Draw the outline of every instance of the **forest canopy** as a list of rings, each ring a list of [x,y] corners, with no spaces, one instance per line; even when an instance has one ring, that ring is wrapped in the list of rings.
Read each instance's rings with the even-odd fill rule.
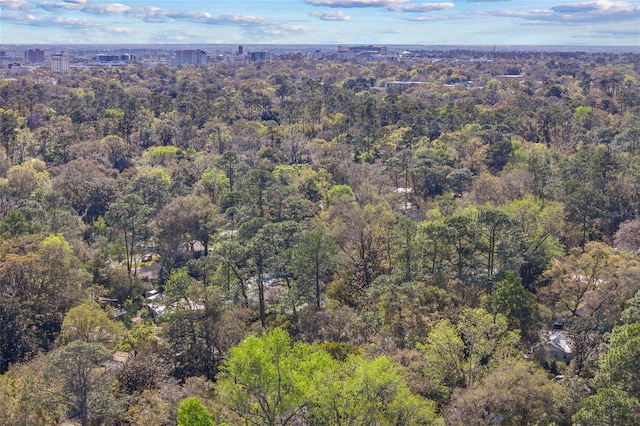
[[[86,425],[253,424],[257,425],[424,424],[629,424],[640,421],[640,384],[636,383],[640,316],[640,56],[633,54],[500,52],[490,61],[471,61],[460,51],[422,61],[315,61],[299,58],[175,67],[130,65],[78,69],[45,77],[34,72],[0,82],[0,425],[48,425],[70,420]]]

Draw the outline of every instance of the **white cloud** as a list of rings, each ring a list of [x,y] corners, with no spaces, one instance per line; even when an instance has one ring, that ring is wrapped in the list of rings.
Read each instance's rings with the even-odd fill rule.
[[[454,19],[458,18],[444,17],[441,15],[417,15],[419,16],[413,15],[407,15],[401,19],[412,22],[433,22],[448,21]]]
[[[634,40],[640,40],[640,30],[631,30],[629,31],[598,31],[594,33],[599,37],[606,38],[619,39],[626,38]]]
[[[264,36],[275,37],[285,37],[309,31],[304,27],[287,25],[281,22],[265,18],[259,17],[239,15],[214,15],[207,12],[182,11],[165,9],[156,7],[148,7],[144,9],[136,11],[134,15],[146,22],[158,22],[156,23],[181,21],[207,25],[241,27],[249,34],[257,38]]]
[[[39,2],[37,5],[38,7],[47,11],[53,11],[61,9],[64,10],[82,10],[82,4],[63,2]]]
[[[125,5],[116,3],[108,4],[99,4],[87,3],[81,0],[81,1],[46,2],[39,2],[37,7],[51,12],[59,10],[72,10],[91,14],[106,15],[104,14],[113,15],[120,15],[133,12],[135,9]]]
[[[31,14],[22,14],[18,15],[12,14],[7,14],[2,17],[4,22],[33,27],[50,28],[48,27],[59,28],[63,28],[71,30],[84,30],[89,31],[89,35],[96,35],[93,33],[101,32],[105,34],[113,33],[124,34],[132,34],[136,32],[133,29],[125,27],[117,27],[106,25],[90,20],[59,16],[37,17]]]
[[[421,13],[439,11],[454,8],[456,4],[449,2],[440,2],[436,3],[429,3],[407,4],[401,4],[388,7],[387,9],[394,11],[403,12],[410,12]]]
[[[125,27],[109,27],[109,31],[112,32],[117,33],[132,34],[136,32],[133,29]]]
[[[276,22],[265,18],[239,15],[214,15],[208,12],[177,10],[168,9],[152,6],[141,8],[135,8],[117,3],[106,4],[86,3],[85,0],[73,0],[71,1],[45,1],[38,3],[38,7],[47,11],[70,10],[86,13],[100,15],[126,15],[134,17],[150,23],[166,23],[180,21],[213,25],[238,25],[242,26],[263,25],[273,25],[277,24]]]
[[[321,6],[339,8],[363,8],[367,7],[382,8],[392,8],[408,2],[410,0],[307,0],[307,3],[316,6]]]
[[[69,29],[88,28],[95,28],[96,24],[93,21],[59,16],[51,17],[37,17],[31,14],[25,14],[15,15],[7,14],[2,17],[3,22],[39,27],[54,27],[59,28],[61,27]]]
[[[23,0],[0,0],[0,9],[23,10],[27,10],[32,9],[32,7],[27,1]]]
[[[315,6],[321,6],[335,8],[382,8],[396,12],[402,12],[421,13],[439,11],[455,7],[455,4],[451,2],[434,2],[412,3],[408,0],[306,0],[308,4]]]
[[[133,14],[146,22],[169,22],[182,21],[212,25],[235,25],[244,26],[267,25],[276,25],[279,23],[265,18],[239,15],[215,15],[205,12],[184,11],[164,9],[156,7],[148,7],[141,10],[137,10]]]
[[[52,17],[54,18],[40,20],[43,24],[47,25],[50,23],[67,28],[91,28],[95,27],[95,23],[93,21],[81,19],[66,17]]]
[[[3,16],[2,20],[8,22],[21,25],[40,27],[63,28],[71,30],[93,28],[97,31],[111,31],[115,33],[125,34],[137,32],[136,26],[124,27],[121,23],[111,26],[107,23],[67,16],[71,13],[82,13],[90,15],[128,17],[149,23],[188,23],[233,28],[241,28],[248,34],[256,36],[285,37],[307,32],[307,28],[300,26],[293,26],[276,20],[255,16],[247,16],[238,14],[216,15],[203,11],[176,10],[153,6],[145,7],[132,7],[118,3],[93,3],[89,0],[42,0],[37,3],[37,7],[41,12],[35,16],[15,15],[8,17]],[[6,9],[10,4],[13,8],[17,8],[18,0],[0,0]],[[190,40],[201,36],[194,36],[186,33],[182,36],[176,35],[176,42],[181,37]]]
[[[559,13],[581,13],[605,10],[631,10],[635,8],[632,3],[624,1],[598,0],[593,1],[569,3],[553,7],[550,9]]]
[[[600,23],[608,23],[629,21],[630,22],[640,22],[640,5],[626,1],[597,0],[593,1],[568,3],[555,6],[545,10],[537,9],[538,10],[520,11],[505,10],[492,13],[498,16],[512,18],[518,18],[541,23],[579,24]]]
[[[343,12],[341,11],[328,11],[326,12],[312,12],[311,15],[312,16],[324,21],[350,21],[351,17]]]
[[[108,14],[126,14],[134,10],[130,7],[122,4],[114,3],[115,4],[92,5],[84,10],[89,13]]]
[[[2,18],[3,22],[8,22],[20,24],[29,24],[37,21],[37,19],[34,15],[30,14],[18,14],[20,15],[12,14],[5,14]]]

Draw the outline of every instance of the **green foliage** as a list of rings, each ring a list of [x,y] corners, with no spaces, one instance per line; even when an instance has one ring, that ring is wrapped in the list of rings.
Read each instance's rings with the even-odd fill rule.
[[[139,321],[125,332],[122,338],[118,342],[117,348],[122,351],[137,353],[145,349],[155,338],[154,326],[147,321]]]
[[[7,213],[0,223],[0,234],[4,239],[9,239],[29,233],[34,233],[42,227],[41,225],[28,220],[23,213],[17,210],[12,210]]]
[[[302,174],[306,172],[310,169],[310,165],[300,164],[293,164],[291,165],[279,165],[275,167],[272,172],[274,176],[279,179],[292,180],[297,176]]]
[[[53,381],[52,385],[54,401],[66,406],[80,417],[82,426],[87,426],[89,422],[106,415],[112,415],[121,411],[124,400],[113,396],[112,391],[113,378],[104,370],[103,363],[110,359],[110,355],[103,345],[96,343],[88,343],[81,340],[75,340],[52,354],[45,373],[46,378]]]
[[[42,160],[36,159],[31,159],[19,165],[15,165],[8,170],[6,177],[12,193],[21,198],[26,198],[34,195],[38,192],[44,191],[50,185],[49,173],[45,164]]]
[[[528,154],[527,150],[523,147],[523,142],[519,140],[512,140],[511,145],[512,145],[513,155],[516,162],[519,163],[526,164],[528,159]]]
[[[8,157],[12,155],[13,144],[16,138],[20,125],[19,123],[21,118],[17,111],[15,111],[10,108],[0,108],[0,137]]]
[[[332,201],[338,197],[344,197],[349,200],[355,199],[355,194],[352,188],[347,185],[335,185],[329,189],[327,193],[327,199],[330,203]]]
[[[581,116],[579,117],[585,116],[592,113],[593,112],[593,108],[590,106],[579,106],[575,108],[574,113],[577,116]]]
[[[169,196],[170,188],[173,182],[170,174],[168,170],[162,167],[156,166],[157,167],[144,168],[139,171],[137,175],[133,178],[129,184],[129,191],[142,197],[146,204],[155,212],[167,202]]]
[[[157,146],[150,148],[143,153],[142,158],[148,166],[163,166],[172,161],[176,160],[178,156],[181,151],[178,147],[174,146]]]
[[[456,327],[448,320],[444,320],[437,323],[430,332],[424,345],[419,344],[418,349],[424,356],[427,367],[424,372],[428,379],[432,381],[436,386],[440,386],[442,391],[446,391],[453,388],[466,385],[466,383],[464,363],[465,365],[465,345]]]
[[[322,350],[330,354],[333,359],[344,362],[351,356],[360,354],[360,348],[353,344],[345,342],[322,342],[319,346]]]
[[[368,361],[354,355],[343,364],[338,366],[324,378],[321,378],[313,397],[312,411],[317,424],[328,425],[370,424],[391,425],[438,425],[443,424],[435,413],[435,403],[412,394],[397,367],[386,357],[381,357]]]
[[[178,426],[215,426],[213,420],[212,416],[197,398],[190,397],[181,402],[178,408],[177,421]]]
[[[544,271],[550,266],[553,259],[561,257],[563,252],[558,236],[562,233],[565,213],[562,204],[555,202],[542,203],[530,196],[526,196],[521,199],[512,200],[505,208],[514,226],[513,231],[518,233],[519,241],[521,248],[522,263],[520,267],[520,276],[525,286],[529,289]]]
[[[636,398],[628,395],[623,391],[616,389],[603,388],[598,390],[596,394],[584,399],[583,406],[572,418],[574,426],[619,426],[635,424],[640,416],[640,404]]]
[[[105,114],[108,118],[117,119],[122,119],[124,116],[124,111],[123,111],[119,109],[111,109],[109,108],[105,110]]]
[[[142,198],[135,194],[128,194],[119,198],[110,205],[105,217],[105,219],[110,226],[120,231],[124,240],[127,271],[130,278],[137,276],[138,263],[140,263],[140,256],[135,253],[137,243],[145,239],[146,235],[147,224],[151,211]]]
[[[172,268],[181,251],[194,251],[194,243],[200,242],[206,256],[208,252],[208,246],[213,225],[212,218],[215,208],[210,199],[190,194],[174,198],[160,210],[156,216],[157,235],[161,243],[159,249],[167,267]]]
[[[418,349],[424,357],[426,365],[424,374],[443,395],[443,399],[448,399],[453,389],[459,387],[465,387],[475,384],[483,378],[489,369],[518,353],[519,330],[509,330],[507,318],[499,313],[491,314],[482,309],[465,309],[460,316],[458,323],[454,325],[447,319],[438,322],[430,332],[424,345],[419,344]]]
[[[64,257],[71,255],[71,248],[67,240],[60,233],[55,235],[50,235],[44,238],[40,244],[40,247],[43,252],[46,252],[51,254],[56,253],[55,256],[59,256]]]
[[[498,313],[503,314],[507,319],[511,330],[519,330],[527,337],[533,341],[537,340],[536,334],[542,319],[540,309],[534,295],[526,290],[522,285],[521,279],[512,272],[508,271],[505,276],[494,288],[492,294],[488,296],[483,300],[487,311],[494,314]]]
[[[338,249],[337,245],[331,236],[319,230],[313,230],[304,234],[300,242],[296,247],[292,254],[292,269],[296,276],[296,302],[301,299],[314,303],[316,307],[320,308],[322,300],[322,283],[327,281],[327,280],[335,270],[337,266],[336,256]]]
[[[568,424],[587,392],[569,373],[596,379],[592,384],[638,397],[635,324],[640,318],[637,218],[640,146],[638,69],[633,55],[606,52],[597,54],[497,52],[492,61],[313,61],[313,66],[301,56],[274,61],[218,63],[205,67],[97,67],[59,78],[55,87],[28,75],[0,82],[0,359],[0,417],[14,425],[63,423],[76,408],[47,403],[44,391],[73,393],[61,377],[40,380],[38,354],[51,357],[56,346],[84,341],[113,342],[120,332],[106,313],[87,301],[100,294],[118,299],[127,312],[123,322],[130,327],[117,347],[133,353],[120,372],[117,386],[99,362],[90,369],[91,378],[104,377],[103,396],[115,389],[137,395],[127,420],[107,411],[93,417],[93,423],[175,424],[179,402],[196,395],[215,416],[233,423],[269,423],[259,416],[267,412],[271,422],[294,424],[417,424],[435,422],[432,404],[415,395],[433,395],[450,424],[482,424],[500,420],[504,424]],[[532,364],[515,362],[520,332],[523,346],[536,344],[551,313],[566,322],[575,355],[563,382],[548,381]],[[228,350],[261,326],[282,325],[293,334],[288,340],[267,335],[244,342],[244,358],[259,366],[267,382],[285,384],[285,389],[256,382],[254,371],[235,364],[248,387],[229,382],[228,399],[214,402],[190,385],[200,374],[214,381],[221,363],[241,356]],[[157,266],[169,313],[157,324],[133,321],[141,306],[141,273],[153,275]],[[492,78],[493,70],[523,73],[518,81]],[[383,90],[371,90],[390,81],[428,82]],[[408,368],[374,357],[382,352]],[[439,87],[470,81],[470,87]],[[259,406],[267,394],[270,410]],[[153,263],[140,260],[152,253]],[[585,405],[584,413],[600,412]],[[422,341],[419,353],[410,349]]]
[[[310,394],[314,390],[313,382],[325,371],[330,370],[334,362],[328,354],[311,346],[300,343],[291,345],[290,337],[282,329],[275,329],[259,338],[251,336],[239,345],[230,350],[228,358],[221,368],[217,387],[221,400],[248,422],[259,424],[286,424],[293,421],[303,407],[309,403]]]
[[[385,356],[369,362],[355,355],[342,362],[332,359],[329,354],[315,346],[301,343],[292,344],[288,335],[278,328],[259,337],[250,337],[229,352],[229,356],[222,368],[217,388],[223,402],[248,421],[255,424],[295,424],[308,409],[316,424],[380,424],[384,425],[405,424],[436,424],[435,406],[432,402],[412,394],[397,367]]]
[[[640,323],[635,323],[615,327],[611,333],[606,352],[600,357],[600,369],[596,379],[601,385],[611,388],[617,388],[628,392],[630,396],[637,398],[640,397],[640,380],[637,373],[640,369]]]
[[[508,425],[535,425],[544,426],[561,422],[563,415],[559,402],[564,396],[566,392],[562,384],[549,379],[548,374],[533,362],[516,359],[505,361],[492,370],[479,382],[465,389],[459,389],[454,392],[451,403],[445,413],[446,423],[451,425],[486,424],[496,423]]]
[[[81,340],[88,343],[94,343],[113,344],[123,331],[122,325],[109,317],[105,311],[95,302],[88,301],[71,309],[65,316],[62,325],[61,334],[60,338],[63,343],[68,343],[77,340]]]
[[[583,317],[609,328],[618,322],[627,300],[633,297],[640,287],[637,277],[640,272],[640,264],[636,258],[626,253],[617,251],[602,242],[588,242],[582,250],[574,250],[561,261],[554,262],[552,268],[544,275],[551,280],[552,286],[542,289],[543,299],[552,299],[558,312],[569,317],[578,317],[580,312],[584,312]]]
[[[41,240],[41,236],[29,236],[18,239],[4,241],[0,246],[0,314],[4,326],[0,330],[0,371],[5,372],[8,364],[26,359],[40,350],[49,350],[58,335],[64,314],[80,301],[82,288],[91,279],[81,267],[79,260],[73,255],[70,245],[62,235],[51,235]]]
[[[188,300],[189,289],[196,281],[188,273],[187,268],[180,268],[180,269],[172,271],[164,287],[164,292],[167,303],[172,303],[178,301],[184,301]]]
[[[623,323],[628,324],[640,323],[640,291],[638,291],[633,297],[626,302],[626,307],[622,313],[620,318]]]

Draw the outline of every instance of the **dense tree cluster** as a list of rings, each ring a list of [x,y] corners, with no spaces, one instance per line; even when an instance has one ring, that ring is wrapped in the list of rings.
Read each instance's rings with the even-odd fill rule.
[[[629,424],[640,421],[640,383],[637,376],[640,344],[640,56],[631,54],[533,53],[497,54],[492,62],[468,61],[467,52],[439,52],[431,62],[315,62],[298,58],[252,63],[220,63],[203,67],[127,66],[75,70],[52,81],[30,74],[0,82],[0,425],[49,425],[72,419],[87,425],[253,424],[257,425],[450,424],[560,425]],[[549,329],[562,328],[571,341],[571,362],[558,361],[547,350]]]

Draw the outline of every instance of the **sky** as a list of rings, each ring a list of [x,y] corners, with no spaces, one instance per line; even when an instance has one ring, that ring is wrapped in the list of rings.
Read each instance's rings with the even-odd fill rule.
[[[640,0],[445,0],[261,0],[138,1],[66,0],[0,0],[0,44],[279,44],[351,44],[448,45],[503,45],[640,46]]]

